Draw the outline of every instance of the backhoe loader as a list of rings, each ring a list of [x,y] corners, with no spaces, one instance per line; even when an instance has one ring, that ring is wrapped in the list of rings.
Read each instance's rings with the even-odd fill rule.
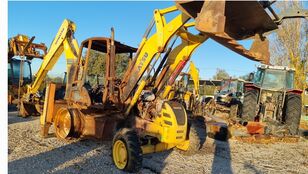
[[[113,137],[112,150],[112,156],[115,166],[119,169],[130,172],[137,172],[142,166],[142,154],[157,152],[170,149],[175,147],[182,150],[190,150],[190,129],[188,125],[187,116],[184,108],[180,103],[165,99],[174,81],[181,71],[195,48],[210,37],[242,55],[254,60],[264,61],[267,57],[262,54],[265,50],[254,47],[266,43],[258,37],[252,49],[249,51],[240,46],[236,41],[277,29],[277,25],[264,10],[269,7],[257,2],[217,2],[189,1],[187,2],[177,2],[177,6],[167,8],[154,11],[154,17],[145,33],[137,50],[114,40],[113,31],[110,38],[100,37],[89,38],[82,42],[79,50],[77,62],[71,66],[67,83],[66,97],[63,103],[59,104],[54,98],[55,86],[51,84],[47,86],[43,113],[40,118],[41,124],[41,132],[43,136],[47,135],[49,127],[53,124],[55,129],[56,136],[61,139],[69,139],[73,137],[91,137],[108,139]],[[97,58],[94,53],[105,55],[106,67],[104,79],[104,83],[100,85],[99,90],[88,84],[87,80],[90,59]],[[115,77],[115,55],[123,53],[131,55],[135,53],[122,79]],[[182,37],[182,44],[173,49],[168,46],[177,36]],[[167,22],[164,15],[177,11],[182,10],[177,16]],[[195,26],[202,33],[195,35],[187,32],[187,27]],[[157,31],[150,35],[155,24]],[[191,19],[197,22],[187,23]],[[190,39],[196,39],[196,42],[190,42]]]
[[[25,35],[18,34],[18,35],[9,39],[8,44],[8,104],[18,104],[19,99],[26,91],[26,85],[32,83],[32,79],[31,60],[35,58],[42,59],[47,51],[45,44],[41,43],[33,43],[35,38],[34,36],[29,39],[29,37]]]

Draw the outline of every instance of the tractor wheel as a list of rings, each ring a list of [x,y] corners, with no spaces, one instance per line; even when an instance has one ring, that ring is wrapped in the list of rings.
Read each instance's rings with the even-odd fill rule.
[[[201,121],[202,120],[195,119],[189,122],[187,135],[187,139],[189,139],[189,146],[188,150],[184,151],[181,150],[180,153],[184,155],[189,155],[187,156],[193,155],[199,152],[199,151],[202,147],[207,135],[206,134],[206,130],[204,121],[204,119],[202,124]]]
[[[230,113],[229,114],[231,118],[236,118],[240,116],[241,114],[242,116],[242,107],[243,107],[241,102],[236,100],[237,101],[231,102],[230,111]]]
[[[285,119],[285,123],[288,127],[289,131],[291,135],[295,135],[299,132],[298,131],[301,115],[301,107],[302,105],[301,96],[296,94],[290,93],[291,94],[287,94],[286,97],[284,107],[284,112],[283,116]]]
[[[120,130],[119,130],[114,137],[113,141],[112,150],[112,155],[113,161],[117,168],[121,170],[123,170],[127,172],[133,172],[131,173],[137,172],[141,169],[142,165],[142,151],[141,147],[137,133],[132,129],[124,128]]]
[[[230,106],[230,110],[229,115],[230,118],[236,118],[238,114],[239,110],[238,112],[239,107],[238,109],[239,106],[236,104],[234,104]]]
[[[245,92],[244,96],[244,100],[242,108],[242,119],[244,119],[246,121],[254,121],[255,115],[256,117],[256,112],[258,108],[258,91],[256,90],[249,90]]]

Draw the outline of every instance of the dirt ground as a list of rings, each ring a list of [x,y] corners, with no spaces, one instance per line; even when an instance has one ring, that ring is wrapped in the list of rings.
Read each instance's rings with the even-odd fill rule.
[[[223,173],[301,173],[305,174],[308,173],[308,140],[301,138],[298,143],[249,144],[237,141],[232,139],[226,142],[206,138],[199,153],[191,156],[186,156],[180,153],[176,150],[172,150],[160,153],[144,155],[142,173]],[[9,143],[8,152],[8,161],[9,173],[14,173],[18,174],[23,173],[123,173],[115,168],[112,162],[111,153],[111,142],[104,142],[89,140],[58,141],[54,136],[44,139],[40,138],[39,133],[39,117],[21,118],[16,116],[18,112],[9,112],[8,123]]]

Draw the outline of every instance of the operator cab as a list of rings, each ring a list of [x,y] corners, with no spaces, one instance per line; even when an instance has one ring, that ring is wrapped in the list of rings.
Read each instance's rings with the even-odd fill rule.
[[[84,87],[89,95],[92,104],[100,104],[104,103],[103,94],[104,92],[114,96],[119,91],[115,87],[119,82],[123,76],[124,72],[126,69],[133,54],[137,49],[126,45],[114,40],[110,38],[100,37],[94,37],[86,40],[81,43],[80,52],[78,60],[78,66],[76,74],[74,78],[73,86],[80,86]],[[110,95],[106,98],[112,98]]]
[[[23,83],[20,85],[23,86],[29,84],[32,82],[32,78],[31,63],[29,60],[23,60],[15,58],[10,58],[8,64],[8,84],[10,85],[14,85],[18,86],[19,85],[20,75],[24,76],[22,77]],[[21,74],[21,69],[23,69],[23,71]]]

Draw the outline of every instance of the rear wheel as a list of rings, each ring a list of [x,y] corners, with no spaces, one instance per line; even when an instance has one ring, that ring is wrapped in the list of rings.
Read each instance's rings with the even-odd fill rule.
[[[291,135],[295,135],[299,132],[298,131],[301,115],[301,107],[302,105],[301,96],[296,94],[290,93],[291,94],[287,94],[286,97],[284,107],[284,113],[283,115],[285,119],[285,123],[288,127],[289,131]]]
[[[77,109],[73,109],[73,108],[68,109],[63,107],[58,110],[55,116],[54,122],[55,132],[57,138],[65,140],[65,139],[78,138],[80,135],[80,130],[82,126],[82,121],[79,115],[79,113]]]
[[[244,119],[246,121],[254,121],[255,115],[256,117],[256,113],[258,106],[258,91],[256,90],[249,90],[245,92],[244,96],[244,100],[242,110],[242,119]]]
[[[119,130],[114,137],[113,142],[112,151],[112,155],[113,161],[117,168],[128,172],[137,172],[141,169],[142,165],[142,151],[141,147],[137,133],[132,129],[124,128],[120,130]]]
[[[56,114],[54,122],[55,132],[57,138],[62,139],[69,139],[69,135],[71,131],[72,123],[71,115],[70,114],[68,110],[64,108],[60,108]]]
[[[199,151],[202,147],[206,139],[206,130],[205,126],[204,119],[200,119],[196,118],[197,119],[193,119],[189,120],[188,130],[187,134],[187,138],[189,141],[189,148],[185,151],[179,151],[184,155],[193,155],[199,152]]]

